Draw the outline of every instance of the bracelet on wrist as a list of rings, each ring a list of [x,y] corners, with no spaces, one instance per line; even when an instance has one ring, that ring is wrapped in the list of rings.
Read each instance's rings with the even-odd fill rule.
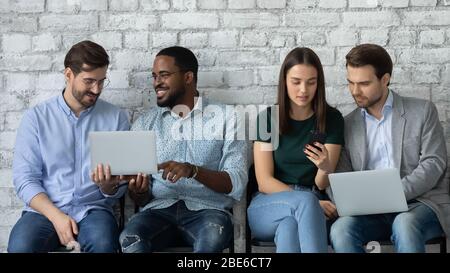
[[[194,173],[192,177],[193,179],[196,178],[197,174],[198,176],[198,171],[199,171],[197,166],[196,165],[192,165],[194,166]]]
[[[191,172],[188,178],[192,178],[193,179],[197,176],[198,172],[198,167],[196,165],[187,163],[189,164],[191,168]]]

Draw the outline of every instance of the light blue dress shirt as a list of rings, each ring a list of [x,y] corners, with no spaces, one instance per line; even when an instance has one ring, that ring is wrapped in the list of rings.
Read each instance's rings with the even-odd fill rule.
[[[226,126],[232,124],[222,115],[215,116],[211,113],[215,110],[225,114],[225,105],[207,105],[206,100],[200,97],[188,115],[182,118],[168,108],[154,107],[138,118],[132,126],[132,130],[154,130],[157,141],[157,155],[158,163],[169,161],[186,162],[214,171],[224,171],[229,174],[232,184],[232,191],[227,194],[216,192],[194,179],[190,178],[182,178],[175,183],[163,179],[161,172],[153,176],[152,189],[153,199],[144,208],[160,209],[168,207],[180,200],[184,201],[189,210],[215,209],[227,212],[232,206],[235,200],[240,199],[246,187],[248,169],[247,158],[248,142],[243,140],[229,139],[225,136],[231,132]]]
[[[66,103],[62,94],[42,103],[26,111],[23,117],[17,133],[14,155],[13,168],[13,180],[18,196],[26,203],[25,210],[34,211],[29,205],[33,197],[42,192],[46,193],[55,206],[78,222],[82,220],[90,209],[104,209],[112,212],[112,206],[125,191],[127,187],[123,187],[113,196],[108,196],[102,193],[99,188],[90,178],[90,150],[88,136],[90,131],[105,131],[128,130],[129,126],[128,116],[126,112],[113,105],[102,100],[98,99],[95,105],[82,112],[78,119]]]
[[[393,98],[392,93],[390,90],[385,103],[382,109],[382,118],[379,120],[368,113],[366,109],[361,109],[362,114],[366,124],[367,154],[367,169],[370,170],[394,168],[392,138],[392,114]]]

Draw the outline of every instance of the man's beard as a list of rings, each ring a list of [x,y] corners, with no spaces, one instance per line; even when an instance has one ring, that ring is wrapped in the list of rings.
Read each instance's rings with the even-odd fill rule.
[[[164,96],[163,100],[157,100],[157,105],[160,107],[167,107],[172,108],[177,105],[179,100],[182,98],[186,91],[185,89],[179,89],[175,90],[170,90],[166,91],[165,98]],[[160,87],[158,87],[154,89],[158,89]]]
[[[373,100],[368,99],[368,98],[363,96],[364,100],[367,101],[365,104],[359,104],[356,99],[354,95],[354,97],[355,103],[359,106],[357,107],[364,108],[369,108],[373,106],[379,102],[380,102],[383,96],[381,94],[379,97]]]
[[[92,106],[95,105],[96,102],[99,96],[93,93],[88,90],[82,91],[80,91],[76,90],[73,86],[72,90],[72,94],[75,99],[82,105],[87,108]],[[95,99],[94,100],[93,102],[82,100],[86,97]],[[91,94],[93,97],[88,96],[88,94]]]

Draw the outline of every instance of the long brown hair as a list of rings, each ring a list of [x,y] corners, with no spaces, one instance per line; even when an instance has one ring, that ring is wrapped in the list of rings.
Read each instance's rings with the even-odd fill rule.
[[[297,47],[288,53],[281,67],[279,76],[278,91],[279,120],[280,128],[280,134],[287,134],[291,130],[289,121],[291,106],[287,90],[286,77],[289,70],[294,66],[300,64],[310,65],[316,68],[318,76],[317,79],[317,90],[312,102],[312,108],[316,116],[316,129],[325,134],[326,126],[326,114],[327,108],[330,108],[326,101],[325,88],[325,82],[323,68],[319,58],[311,49],[304,47]]]

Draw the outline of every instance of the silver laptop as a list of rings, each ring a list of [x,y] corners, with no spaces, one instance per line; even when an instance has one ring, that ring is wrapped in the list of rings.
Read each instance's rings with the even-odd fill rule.
[[[91,157],[91,170],[100,163],[110,165],[112,175],[134,175],[138,173],[152,174],[157,173],[156,140],[154,132],[150,131],[99,131],[95,132],[90,132],[89,136]]]
[[[363,215],[387,213],[400,212],[408,210],[407,204],[398,169],[385,169],[381,170],[360,171],[340,173],[330,174],[329,179],[335,202],[339,216],[348,216]]]

